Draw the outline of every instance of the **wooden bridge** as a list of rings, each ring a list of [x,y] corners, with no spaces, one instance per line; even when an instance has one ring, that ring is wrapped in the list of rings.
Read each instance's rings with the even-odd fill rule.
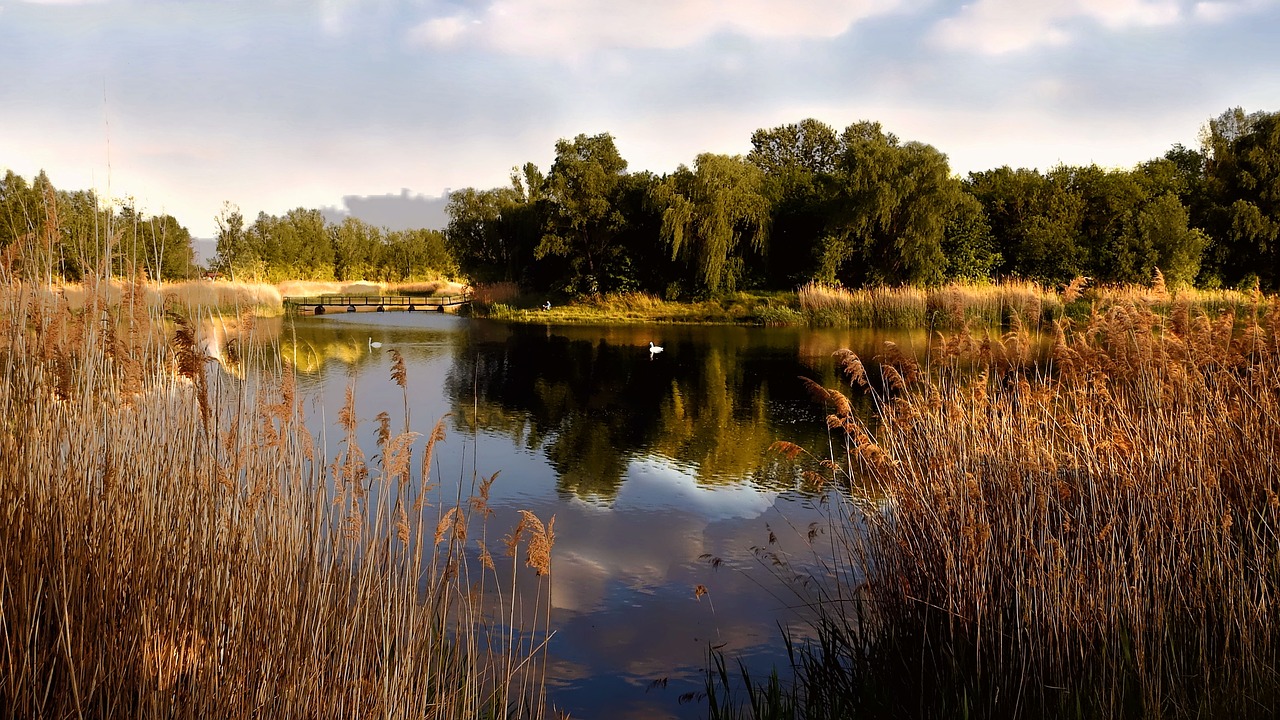
[[[465,293],[460,295],[442,296],[409,296],[339,295],[303,296],[287,296],[282,299],[285,312],[321,315],[331,311],[351,312],[366,311],[384,312],[390,310],[445,312],[445,308],[463,305],[471,302],[471,294]]]

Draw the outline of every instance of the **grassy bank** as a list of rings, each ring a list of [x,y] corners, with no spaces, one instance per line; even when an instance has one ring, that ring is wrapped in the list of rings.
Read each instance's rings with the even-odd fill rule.
[[[591,323],[595,324],[680,323],[767,325],[797,325],[822,327],[926,328],[955,331],[966,327],[1009,327],[1014,317],[1030,327],[1051,328],[1054,322],[1065,317],[1083,321],[1097,310],[1138,302],[1167,317],[1178,305],[1188,305],[1215,314],[1229,310],[1243,317],[1257,301],[1251,293],[1232,291],[1167,290],[1159,278],[1153,285],[1091,288],[1083,278],[1063,288],[1047,288],[1027,281],[977,285],[952,284],[936,288],[882,287],[853,290],[809,284],[793,292],[762,293],[740,292],[696,301],[672,302],[644,293],[621,293],[582,298],[563,303],[552,301],[550,310],[542,308],[546,297],[522,294],[513,283],[477,287],[474,315],[520,323]]]
[[[882,365],[884,376],[869,383],[859,359],[847,352],[837,356],[855,392],[872,392],[880,414],[874,429],[856,418],[840,390],[814,389],[830,411],[828,422],[843,449],[823,471],[833,482],[874,487],[876,501],[853,498],[841,505],[815,541],[838,550],[815,574],[776,556],[781,577],[804,570],[794,592],[809,606],[810,639],[791,643],[795,683],[750,678],[751,698],[733,694],[741,678],[714,662],[709,684],[713,717],[975,716],[980,717],[1267,717],[1280,711],[1280,604],[1280,358],[1280,304],[1259,302],[1241,319],[1228,312],[1212,317],[1175,298],[1166,316],[1152,309],[1161,298],[1145,298],[1095,314],[1083,322],[1059,321],[1051,368],[1038,373],[1026,364],[1030,337],[1018,332],[985,342],[960,332],[935,349],[930,373],[906,359]],[[802,450],[784,443],[778,449],[794,455]]]
[[[353,392],[338,414],[344,435],[336,448],[317,446],[303,422],[290,369],[245,373],[246,381],[217,370],[205,354],[198,328],[178,313],[162,319],[141,284],[90,289],[74,306],[67,294],[8,282],[0,284],[0,618],[0,714],[14,718],[539,717],[544,711],[542,640],[546,630],[553,525],[528,514],[508,536],[509,561],[483,545],[488,483],[479,478],[474,497],[440,498],[428,492],[432,453],[444,452],[444,422],[417,433],[387,408],[373,459],[359,446]],[[517,555],[539,571],[533,584],[516,585]],[[398,361],[390,379],[409,393],[409,381]],[[228,361],[269,367],[268,357]]]

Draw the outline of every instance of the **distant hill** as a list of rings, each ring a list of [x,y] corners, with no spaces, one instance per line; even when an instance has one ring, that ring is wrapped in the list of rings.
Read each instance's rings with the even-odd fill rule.
[[[349,195],[343,197],[344,208],[326,207],[320,209],[327,221],[340,224],[349,215],[377,227],[382,227],[393,230],[430,229],[443,230],[448,222],[445,210],[450,192],[447,188],[440,196],[413,195],[407,188],[396,194],[363,196]]]
[[[216,239],[208,238],[192,238],[192,246],[195,263],[206,267],[216,254]]]

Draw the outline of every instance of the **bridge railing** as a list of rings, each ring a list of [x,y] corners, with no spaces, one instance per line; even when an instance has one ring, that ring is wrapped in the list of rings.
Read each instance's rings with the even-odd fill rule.
[[[351,306],[362,307],[373,306],[396,307],[440,307],[460,305],[471,301],[471,294],[465,293],[456,295],[442,296],[411,296],[401,295],[389,296],[367,295],[330,295],[308,296],[286,296],[281,299],[286,308],[295,308],[311,306],[328,307],[347,307]]]

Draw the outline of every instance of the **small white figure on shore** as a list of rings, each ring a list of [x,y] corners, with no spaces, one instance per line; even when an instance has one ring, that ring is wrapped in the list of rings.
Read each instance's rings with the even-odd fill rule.
[[[548,300],[542,305],[542,309],[545,311],[549,311],[551,308],[551,304],[549,300]]]

